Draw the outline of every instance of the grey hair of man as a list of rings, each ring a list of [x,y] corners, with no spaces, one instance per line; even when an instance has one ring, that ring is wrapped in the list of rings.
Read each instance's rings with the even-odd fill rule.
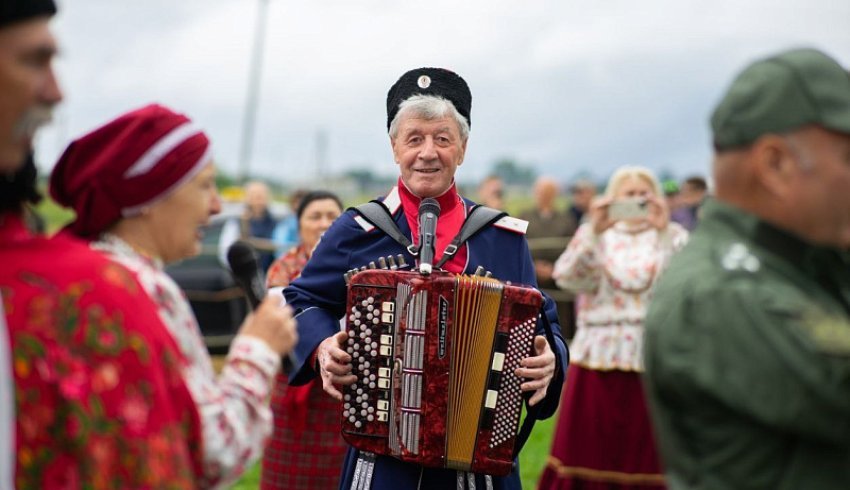
[[[458,125],[461,140],[464,144],[468,139],[470,128],[468,121],[458,112],[453,103],[446,99],[438,96],[417,94],[410,97],[399,104],[399,110],[390,124],[389,133],[390,138],[393,139],[397,136],[399,124],[403,117],[411,116],[429,121],[447,117],[451,117],[455,119]]]

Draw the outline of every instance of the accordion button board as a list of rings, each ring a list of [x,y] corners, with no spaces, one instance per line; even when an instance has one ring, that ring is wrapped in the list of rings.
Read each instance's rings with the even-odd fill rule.
[[[343,388],[342,433],[347,442],[361,450],[388,455],[427,466],[502,475],[510,472],[522,404],[521,379],[513,373],[523,358],[530,355],[542,297],[536,289],[502,283],[489,277],[459,276],[440,271],[424,277],[416,272],[368,269],[349,276],[346,328],[349,338],[347,348],[357,382]]]

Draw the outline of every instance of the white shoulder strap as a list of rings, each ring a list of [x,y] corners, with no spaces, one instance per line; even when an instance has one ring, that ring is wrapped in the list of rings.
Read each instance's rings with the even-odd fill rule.
[[[503,229],[525,235],[529,224],[528,221],[509,216],[504,216],[504,217],[495,222],[493,226]]]

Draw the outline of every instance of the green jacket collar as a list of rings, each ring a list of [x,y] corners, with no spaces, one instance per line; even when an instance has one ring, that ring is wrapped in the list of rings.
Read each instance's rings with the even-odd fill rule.
[[[836,259],[842,262],[846,255],[839,250],[816,246],[806,242],[795,235],[766,222],[749,212],[713,198],[708,198],[700,210],[700,220],[707,225],[704,232],[712,235],[718,231],[712,229],[714,225],[728,228],[740,237],[746,237],[748,242],[758,249],[776,258],[809,276],[815,276],[824,272],[823,268],[835,267]]]

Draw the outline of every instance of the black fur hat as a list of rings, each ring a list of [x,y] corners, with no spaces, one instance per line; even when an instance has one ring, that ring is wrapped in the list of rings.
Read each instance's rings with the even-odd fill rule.
[[[398,111],[400,104],[411,96],[416,94],[440,96],[450,101],[471,126],[471,93],[465,80],[455,73],[446,69],[425,67],[411,70],[402,75],[390,89],[387,95],[387,127],[389,131],[391,123]]]

